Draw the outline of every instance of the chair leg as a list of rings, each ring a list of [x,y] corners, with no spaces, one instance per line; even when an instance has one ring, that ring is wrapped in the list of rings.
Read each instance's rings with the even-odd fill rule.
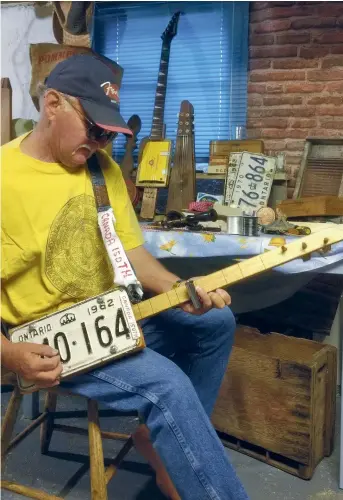
[[[14,387],[3,421],[1,432],[1,461],[3,466],[4,460],[9,444],[10,444],[14,428],[22,400],[23,396],[18,388]]]
[[[107,500],[107,486],[106,482],[104,461],[101,432],[99,422],[98,407],[97,402],[93,400],[88,400],[88,426],[89,444],[90,466],[91,488],[91,500]]]
[[[47,412],[47,417],[41,425],[40,434],[40,443],[41,453],[44,454],[48,453],[54,426],[54,412],[56,411],[57,399],[57,394],[53,392],[47,391],[45,399],[44,412]]]

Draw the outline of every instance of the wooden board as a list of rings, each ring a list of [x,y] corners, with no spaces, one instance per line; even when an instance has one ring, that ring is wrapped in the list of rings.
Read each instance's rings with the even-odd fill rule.
[[[209,161],[207,173],[210,174],[226,174],[228,168],[229,162],[229,156],[225,155],[221,156],[210,156]]]
[[[245,151],[253,153],[264,153],[264,144],[262,140],[249,140],[214,140],[210,141],[210,157],[223,156],[229,156],[233,152],[243,152]]]
[[[336,216],[343,215],[343,198],[339,198],[338,196],[315,196],[311,197],[294,199],[288,199],[281,202],[277,207],[288,217],[295,217],[322,216],[326,215],[331,216]]]
[[[140,215],[141,218],[147,220],[153,220],[155,215],[155,211],[157,196],[157,188],[145,188],[143,194],[142,205]]]
[[[328,456],[332,453],[335,424],[336,385],[337,367],[337,348],[304,339],[297,339],[275,333],[263,335],[249,328],[241,327],[236,333],[235,342],[229,363],[213,413],[212,420],[216,429],[244,443],[240,451],[260,459],[261,449],[265,450],[265,461],[300,477],[310,478],[316,466],[324,456]],[[286,463],[294,465],[288,469],[282,466]],[[272,460],[278,456],[285,460]]]
[[[294,199],[305,197],[325,195],[334,196],[343,196],[343,139],[326,139],[308,138],[305,143],[301,165],[298,173],[296,186],[293,195]]]
[[[1,145],[5,144],[11,141],[12,137],[12,89],[11,84],[9,78],[1,78]]]

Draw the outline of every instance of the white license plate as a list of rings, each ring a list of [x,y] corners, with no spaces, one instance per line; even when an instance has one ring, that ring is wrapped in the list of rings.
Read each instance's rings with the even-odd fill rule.
[[[242,208],[246,214],[255,215],[258,209],[267,205],[274,176],[276,167],[276,158],[270,157],[264,155],[245,152],[242,155],[239,165],[236,180],[231,199],[231,203]]]
[[[42,344],[47,344],[59,351],[63,367],[62,378],[89,370],[114,359],[135,351],[144,346],[144,340],[136,322],[126,291],[117,289],[79,303],[73,306],[47,316],[39,320],[11,329],[11,342],[28,342]],[[27,390],[33,387],[32,382],[19,379],[19,384],[22,390]]]
[[[232,197],[237,176],[239,167],[243,153],[231,153],[229,158],[229,162],[225,181],[224,196],[224,204],[230,205],[232,201]]]

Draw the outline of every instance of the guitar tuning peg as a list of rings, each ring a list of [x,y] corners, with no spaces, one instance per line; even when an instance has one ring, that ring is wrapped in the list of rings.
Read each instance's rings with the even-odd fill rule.
[[[303,256],[302,259],[304,262],[309,261],[311,258],[311,253],[308,254]]]
[[[285,253],[287,251],[287,247],[284,245],[281,247],[282,253]]]
[[[302,248],[304,251],[307,247],[307,245],[304,241],[302,244]]]
[[[331,249],[331,245],[328,244],[329,240],[329,238],[325,237],[323,241],[323,242],[325,246],[321,249],[321,253],[324,254],[330,251]]]

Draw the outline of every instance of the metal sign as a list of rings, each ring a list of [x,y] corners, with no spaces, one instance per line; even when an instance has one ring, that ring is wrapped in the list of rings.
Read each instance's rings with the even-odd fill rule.
[[[81,372],[87,371],[115,358],[136,350],[138,345],[145,344],[141,340],[141,333],[136,322],[128,296],[124,289],[117,289],[90,299],[41,319],[13,329],[11,333],[11,342],[26,342],[42,344],[47,344],[59,351],[63,367],[62,378]],[[19,380],[21,389],[26,390],[32,386],[31,381]]]
[[[233,190],[230,204],[237,206],[242,208],[246,214],[255,215],[258,209],[267,205],[271,189],[276,167],[276,158],[263,155],[245,152],[241,154],[240,160],[238,163],[238,170],[235,183]]]

